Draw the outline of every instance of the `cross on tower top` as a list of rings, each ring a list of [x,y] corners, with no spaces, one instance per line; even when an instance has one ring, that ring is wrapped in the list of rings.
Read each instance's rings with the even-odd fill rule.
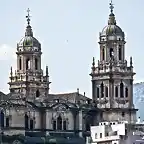
[[[28,15],[26,16],[28,25],[30,25],[30,16],[29,12],[30,14],[30,10],[29,7],[27,11]]]
[[[111,13],[113,13],[114,6],[112,5],[114,5],[112,1],[113,0],[111,0],[110,5],[109,3],[110,7]]]

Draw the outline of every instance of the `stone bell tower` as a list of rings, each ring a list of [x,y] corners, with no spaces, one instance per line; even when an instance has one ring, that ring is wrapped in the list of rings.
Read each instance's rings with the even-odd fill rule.
[[[30,24],[29,8],[28,11],[28,16],[26,16],[27,20],[27,25],[25,35],[20,41],[17,45],[17,53],[16,51],[17,57],[17,69],[14,74],[12,68],[11,69],[9,86],[10,86],[10,90],[13,95],[17,95],[17,94],[22,97],[24,97],[30,100],[34,100],[36,97],[37,99],[39,98],[41,99],[47,96],[49,92],[49,84],[50,84],[49,80],[48,71],[48,67],[46,67],[46,72],[44,77],[43,71],[41,68],[41,56],[42,54],[41,49],[41,45],[39,41],[33,36],[32,28]]]
[[[134,108],[133,99],[133,76],[136,74],[133,72],[132,57],[130,59],[130,63],[128,67],[127,60],[125,60],[125,35],[121,28],[116,24],[115,16],[113,12],[113,8],[114,8],[112,3],[110,3],[110,13],[108,23],[108,25],[104,27],[102,31],[99,36],[100,42],[99,40],[100,52],[100,59],[98,62],[98,66],[95,65],[95,61],[93,57],[93,59],[91,76],[92,78],[92,98],[97,102],[98,108],[102,109],[103,111],[103,120],[109,121],[116,120],[124,120],[130,122],[135,122],[136,120],[136,113],[137,109]]]

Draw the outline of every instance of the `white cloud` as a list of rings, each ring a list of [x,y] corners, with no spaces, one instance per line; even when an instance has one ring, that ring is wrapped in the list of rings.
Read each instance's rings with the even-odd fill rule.
[[[13,58],[11,59],[16,59],[16,53],[15,55],[16,49],[17,48],[13,48],[8,45],[4,44],[2,45],[0,45],[0,60],[7,60]]]
[[[8,87],[7,83],[9,80],[10,67],[12,66],[14,70],[16,67],[16,48],[12,48],[12,47],[6,44],[2,44],[4,45],[0,45],[0,80],[1,78],[0,87],[0,91],[7,92],[8,92]]]

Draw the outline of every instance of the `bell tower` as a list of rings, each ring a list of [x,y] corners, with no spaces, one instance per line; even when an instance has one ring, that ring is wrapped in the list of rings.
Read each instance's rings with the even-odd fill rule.
[[[130,57],[130,62],[129,66],[126,59],[125,61],[125,35],[121,28],[117,25],[114,13],[113,12],[113,7],[114,9],[112,2],[110,4],[110,13],[108,23],[108,25],[103,28],[102,32],[100,32],[99,36],[100,56],[100,60],[98,61],[98,65],[96,66],[94,57],[93,59],[91,76],[92,78],[92,96],[93,100],[97,102],[98,109],[99,108],[103,110],[103,120],[107,121],[120,120],[124,120],[130,122],[135,122],[136,120],[136,113],[137,109],[134,108],[133,99],[133,76],[136,74],[133,72],[133,68],[132,57]]]
[[[49,92],[49,87],[50,81],[49,83],[48,67],[46,67],[46,71],[44,76],[43,71],[41,68],[41,56],[42,54],[41,49],[41,45],[39,41],[33,36],[33,33],[32,28],[30,24],[30,17],[29,13],[30,11],[29,9],[27,10],[28,14],[26,17],[27,21],[27,25],[25,35],[20,41],[17,45],[17,53],[16,51],[17,57],[17,69],[14,74],[12,68],[11,69],[10,78],[10,82],[8,83],[10,87],[9,89],[10,89],[12,95],[15,96],[19,95],[20,96],[26,98],[30,100],[38,99],[40,98],[41,99],[47,96]]]

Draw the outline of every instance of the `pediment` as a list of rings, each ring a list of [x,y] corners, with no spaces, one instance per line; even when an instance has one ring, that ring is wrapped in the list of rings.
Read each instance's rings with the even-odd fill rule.
[[[54,109],[52,110],[61,111],[67,111],[69,107],[67,105],[63,104],[57,104],[52,107]]]

